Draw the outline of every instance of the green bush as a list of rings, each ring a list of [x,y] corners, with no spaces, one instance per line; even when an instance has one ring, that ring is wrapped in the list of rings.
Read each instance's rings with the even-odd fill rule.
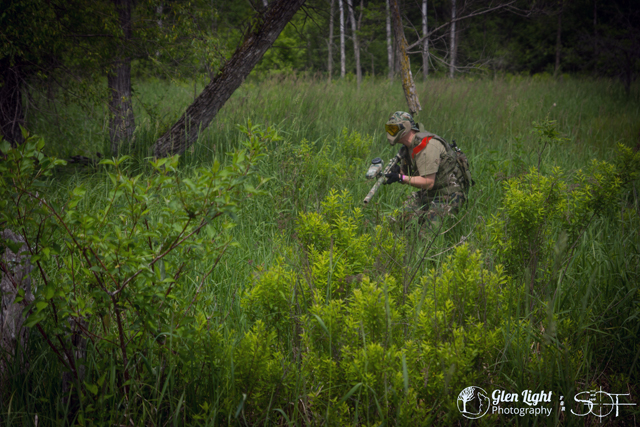
[[[102,188],[103,196],[88,192],[83,183],[61,198],[49,198],[39,193],[56,167],[65,162],[43,155],[44,140],[32,135],[17,149],[2,141],[0,167],[0,223],[23,234],[29,248],[31,263],[36,266],[34,302],[25,302],[26,326],[35,329],[57,357],[62,370],[71,372],[79,401],[93,402],[94,394],[114,402],[147,393],[134,385],[133,377],[145,369],[149,375],[158,374],[163,358],[175,354],[176,372],[182,367],[210,359],[210,353],[193,353],[196,348],[217,348],[218,334],[208,332],[207,320],[194,310],[209,277],[233,242],[229,230],[244,198],[259,194],[254,185],[265,181],[255,176],[255,166],[266,140],[276,136],[251,126],[242,130],[248,136],[243,149],[233,153],[231,165],[223,167],[217,162],[185,174],[177,170],[178,156],[150,162],[154,173],[134,175],[127,165],[127,157],[102,161],[107,179]],[[75,355],[83,353],[77,334],[98,354],[112,354],[113,358],[95,358],[94,373],[114,371],[118,386],[106,391],[103,386],[104,377],[83,376],[89,361]],[[198,271],[194,281],[182,273],[191,269]],[[84,408],[83,418],[91,413],[91,405]]]
[[[482,255],[462,244],[441,268],[432,270],[405,290],[404,270],[384,271],[378,258],[383,255],[399,265],[404,255],[402,248],[385,227],[377,226],[374,239],[362,229],[362,216],[359,208],[355,208],[348,193],[331,191],[322,203],[320,212],[300,213],[297,223],[297,234],[304,251],[297,260],[278,259],[268,270],[262,271],[243,303],[249,313],[262,313],[266,321],[295,312],[300,325],[288,323],[292,335],[299,334],[300,342],[295,347],[300,353],[301,375],[310,392],[307,403],[314,417],[329,418],[328,422],[338,424],[370,423],[374,420],[389,420],[394,423],[420,423],[440,404],[448,405],[445,397],[471,383],[478,384],[487,380],[481,372],[494,362],[504,344],[503,326],[521,297],[522,289],[512,286],[500,265],[493,272],[483,268]],[[308,263],[308,274],[299,276],[307,293],[313,296],[310,305],[293,306],[291,263]],[[269,329],[281,328],[279,321],[268,321]]]

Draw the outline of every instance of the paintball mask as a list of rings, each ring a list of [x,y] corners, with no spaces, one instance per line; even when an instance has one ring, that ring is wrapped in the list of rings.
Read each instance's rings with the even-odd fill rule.
[[[390,144],[394,145],[408,132],[413,129],[417,131],[419,130],[410,114],[406,112],[398,111],[390,115],[389,119],[385,125],[385,130]]]

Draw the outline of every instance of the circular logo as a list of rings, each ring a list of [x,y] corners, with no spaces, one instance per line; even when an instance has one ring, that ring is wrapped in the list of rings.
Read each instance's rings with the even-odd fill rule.
[[[479,387],[473,386],[469,386],[460,392],[457,399],[457,406],[462,415],[466,418],[471,419],[477,419],[482,417],[488,412],[490,405],[490,400],[486,391]]]

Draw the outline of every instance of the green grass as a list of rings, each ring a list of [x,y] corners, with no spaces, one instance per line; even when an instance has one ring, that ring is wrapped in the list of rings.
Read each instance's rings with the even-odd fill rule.
[[[117,357],[95,353],[89,345],[86,382],[93,383],[104,374],[97,369],[110,359],[114,369],[106,374],[104,394],[112,394],[111,406],[93,413],[104,422],[140,425],[220,425],[235,424],[322,425],[357,382],[339,381],[316,401],[308,396],[321,391],[300,372],[291,372],[284,388],[273,393],[264,412],[250,413],[252,401],[226,401],[241,396],[242,387],[220,372],[234,373],[233,353],[254,323],[240,303],[242,294],[281,258],[303,278],[306,273],[295,226],[301,213],[318,211],[331,189],[348,190],[357,206],[372,184],[363,177],[371,157],[391,158],[394,153],[381,131],[389,113],[407,108],[399,82],[365,80],[359,92],[352,83],[319,81],[303,77],[287,76],[268,80],[249,80],[236,92],[181,162],[186,176],[193,166],[227,159],[227,153],[237,149],[241,136],[235,125],[249,121],[277,128],[284,140],[272,144],[259,167],[261,175],[272,178],[264,189],[268,195],[246,200],[233,233],[240,246],[230,250],[209,279],[194,312],[208,317],[225,350],[216,366],[203,363],[196,354],[191,362],[173,358],[151,360],[156,370],[139,376],[135,395],[124,397],[115,370]],[[637,84],[627,96],[619,84],[606,80],[511,78],[495,79],[433,79],[417,87],[423,110],[416,117],[427,129],[457,143],[468,155],[476,183],[462,219],[450,232],[436,238],[421,263],[428,236],[395,229],[397,239],[406,239],[405,277],[418,268],[418,277],[441,268],[462,237],[483,252],[485,265],[492,270],[496,259],[481,231],[501,204],[504,179],[519,175],[538,162],[539,145],[532,131],[534,122],[552,119],[567,141],[542,152],[542,173],[557,165],[569,173],[586,166],[591,159],[613,160],[616,142],[636,147],[640,130],[640,107]],[[638,198],[631,190],[612,216],[595,221],[579,241],[561,285],[551,283],[543,290],[505,306],[504,344],[492,366],[477,368],[491,387],[516,391],[537,387],[567,394],[601,385],[614,393],[630,392],[637,403],[640,364],[639,329],[640,229]],[[78,400],[65,398],[59,387],[60,368],[44,343],[32,335],[29,351],[34,357],[25,372],[15,367],[9,388],[0,401],[0,415],[11,425],[33,425],[36,412],[41,425],[79,425]],[[155,80],[136,83],[134,105],[137,128],[131,151],[140,170],[153,142],[193,100],[193,84]],[[66,105],[57,117],[31,116],[32,131],[46,137],[48,152],[63,158],[78,154],[91,155],[108,147],[105,108]],[[67,168],[51,181],[49,198],[63,197],[80,181],[92,189],[86,208],[103,204],[110,184],[102,168]],[[365,211],[358,230],[368,235],[402,202],[408,193],[406,187],[382,188]],[[359,389],[347,398],[351,409],[347,419],[377,425],[384,419],[392,423],[396,414],[380,414],[374,402],[390,396]],[[428,406],[437,408],[428,415],[440,423],[463,423],[454,408],[458,391],[446,389]],[[284,362],[299,366],[299,341],[293,328],[278,337],[277,347]],[[486,418],[487,424],[555,425],[558,419],[512,418]],[[211,265],[212,260],[201,260],[189,274],[183,288],[184,295],[195,292],[198,277]],[[525,282],[525,271],[510,276],[509,285],[516,288]],[[211,409],[201,421],[195,418],[205,403]],[[316,404],[314,420],[301,405]],[[563,342],[545,330],[561,328]],[[631,424],[633,410],[624,408],[624,422]],[[563,423],[581,425],[583,420],[566,418]],[[222,417],[215,413],[230,407],[234,408]],[[369,273],[380,279],[384,272]]]

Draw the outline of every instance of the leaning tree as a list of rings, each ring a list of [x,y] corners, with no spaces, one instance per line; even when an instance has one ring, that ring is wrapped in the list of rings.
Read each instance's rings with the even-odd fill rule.
[[[242,41],[232,56],[215,75],[201,93],[172,127],[156,141],[153,147],[153,152],[156,157],[163,157],[184,152],[188,148],[196,141],[200,132],[207,127],[232,94],[241,84],[275,41],[287,24],[306,0],[276,0],[269,3],[267,9],[257,12],[244,36]]]

